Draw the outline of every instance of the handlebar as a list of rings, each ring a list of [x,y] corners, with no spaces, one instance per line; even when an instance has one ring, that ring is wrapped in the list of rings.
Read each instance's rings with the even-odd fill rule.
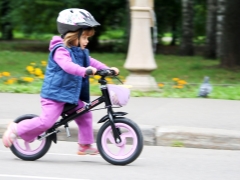
[[[93,73],[91,69],[87,69],[86,74],[86,75],[98,75],[103,77],[110,76],[116,76],[116,74],[114,70],[110,69],[96,70],[98,71],[94,74]]]

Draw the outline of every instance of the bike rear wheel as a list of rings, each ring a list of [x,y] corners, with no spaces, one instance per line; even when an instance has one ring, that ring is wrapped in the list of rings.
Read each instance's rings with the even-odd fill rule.
[[[132,162],[137,159],[138,156],[140,155],[143,148],[143,137],[140,129],[137,124],[130,120],[130,119],[119,117],[118,117],[114,119],[115,125],[120,135],[122,142],[121,142],[117,144],[114,139],[110,121],[107,121],[100,129],[98,133],[97,140],[97,145],[99,152],[104,159],[108,162],[115,165],[126,165]]]
[[[45,138],[41,140],[40,140],[37,138],[30,142],[27,142],[20,138],[18,138],[15,140],[10,148],[13,153],[14,154],[19,158],[23,160],[29,161],[33,161],[38,159],[45,155],[49,149],[51,145],[52,142],[50,136],[49,136]],[[18,123],[22,121],[31,119],[35,117],[37,117],[37,115],[30,114],[26,114],[17,118],[17,119],[13,122]]]

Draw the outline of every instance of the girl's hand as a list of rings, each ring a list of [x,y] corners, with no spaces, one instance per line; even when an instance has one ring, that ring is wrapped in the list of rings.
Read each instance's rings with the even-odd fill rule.
[[[115,67],[111,67],[110,69],[115,71],[116,75],[120,74],[119,73],[119,69]]]
[[[92,72],[92,76],[93,75],[97,72],[97,69],[91,66],[90,66],[88,67],[87,67],[85,72],[88,72],[87,71],[89,68]],[[87,73],[85,73],[85,74],[86,74]]]

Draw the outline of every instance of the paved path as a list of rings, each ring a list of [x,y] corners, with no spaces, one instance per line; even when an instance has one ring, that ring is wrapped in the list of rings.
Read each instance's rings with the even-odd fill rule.
[[[127,116],[139,124],[162,126],[183,126],[203,128],[210,128],[234,130],[240,130],[240,101],[228,100],[203,99],[165,98],[151,98],[145,97],[141,98],[135,97],[131,97],[128,105],[118,110],[121,111],[125,111],[129,113]],[[2,123],[4,119],[13,119],[25,113],[33,113],[38,114],[41,112],[39,99],[39,95],[33,94],[20,94],[0,93],[0,123]],[[104,109],[99,111],[94,111],[94,121],[96,121],[103,116],[106,112]],[[90,97],[93,99],[96,97]]]
[[[200,180],[240,180],[240,174],[239,169],[240,165],[240,151],[217,150],[207,149],[180,148],[153,146],[145,146],[140,156],[132,163],[126,166],[114,166],[105,161],[100,155],[94,156],[80,156],[76,154],[77,146],[76,142],[69,142],[61,141],[56,144],[52,144],[51,148],[45,156],[36,161],[29,161],[27,162],[19,159],[1,144],[0,145],[0,179],[3,180],[113,180],[132,180]]]
[[[240,149],[240,101],[234,100],[224,100],[210,99],[196,98],[192,99],[186,98],[169,98],[131,97],[128,105],[118,110],[130,113],[126,116],[140,125],[142,129],[144,129],[146,135],[152,145],[167,145],[156,142],[164,140],[156,137],[150,137],[159,134],[161,135],[167,132],[180,138],[170,137],[173,140],[179,141],[180,140],[185,142],[187,137],[180,137],[180,135],[188,133],[192,138],[199,139],[212,136],[217,137],[221,136],[221,144],[224,141],[229,141],[229,137],[234,137],[233,143],[234,147],[229,149]],[[12,119],[27,113],[40,114],[41,111],[39,102],[40,98],[38,94],[22,94],[0,93],[0,124],[4,125]],[[93,111],[94,119],[95,124],[106,112],[107,110]],[[205,136],[196,136],[196,134]],[[91,97],[92,101],[95,97]],[[166,136],[162,137],[166,139]],[[194,142],[194,139],[190,140]],[[227,146],[231,146],[229,143]]]

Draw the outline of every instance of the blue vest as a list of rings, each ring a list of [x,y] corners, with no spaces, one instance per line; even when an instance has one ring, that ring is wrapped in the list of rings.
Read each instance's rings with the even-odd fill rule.
[[[88,102],[90,101],[89,88],[89,81],[88,76],[85,78],[75,75],[70,74],[66,72],[53,60],[53,56],[55,51],[58,47],[64,47],[63,44],[57,44],[49,54],[48,63],[46,70],[45,76],[41,92],[41,97],[57,101],[74,104],[78,104],[79,99],[83,101]],[[82,50],[81,48],[77,47],[73,47],[69,48],[65,47],[69,52],[72,59],[73,63],[77,64],[83,67],[88,67],[90,64],[89,55],[89,51],[86,49]]]

